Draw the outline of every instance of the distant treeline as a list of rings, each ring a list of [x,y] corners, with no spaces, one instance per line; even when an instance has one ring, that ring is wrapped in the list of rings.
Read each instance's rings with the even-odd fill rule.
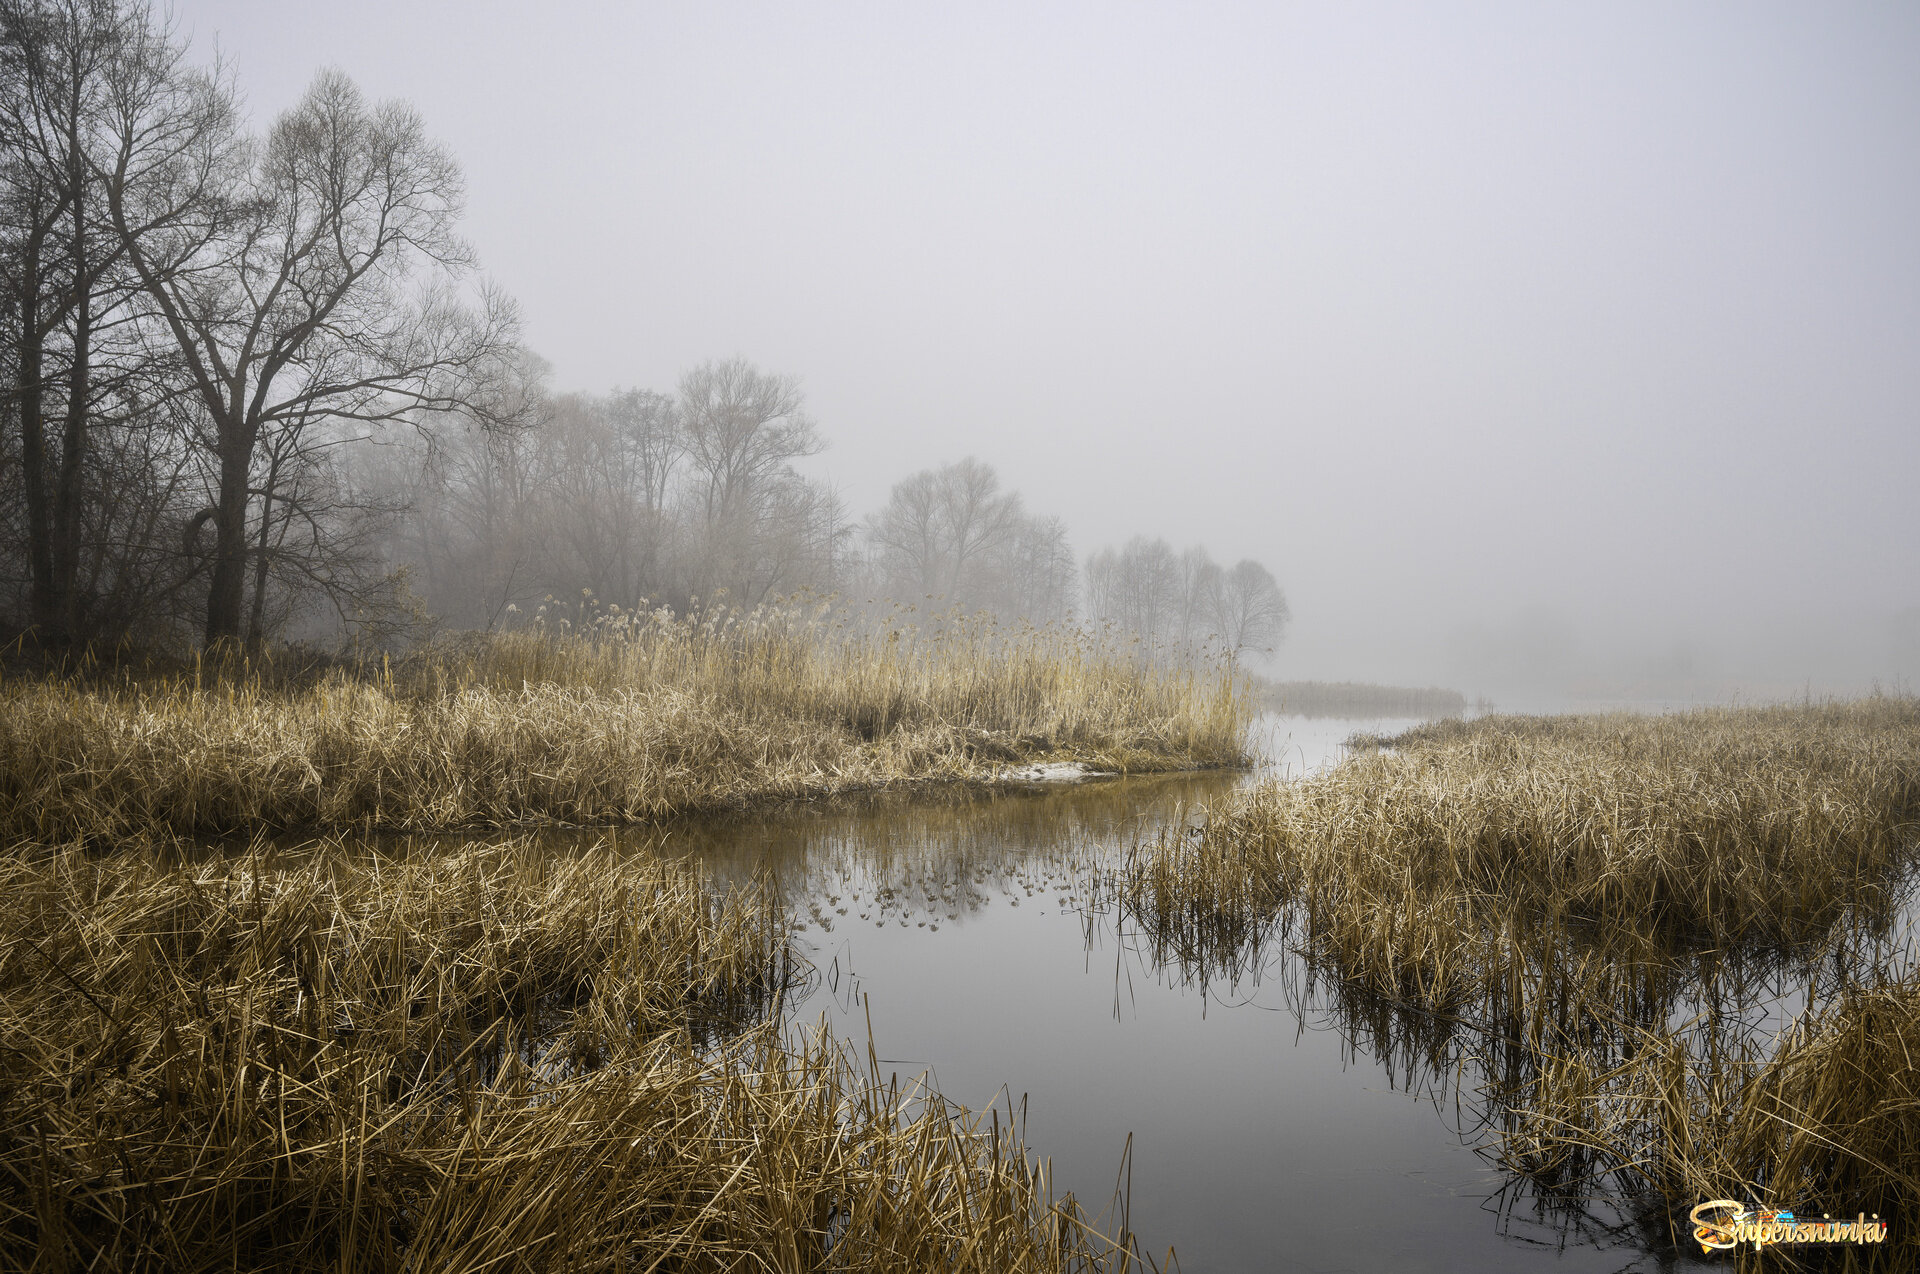
[[[1464,695],[1457,691],[1437,687],[1415,688],[1353,682],[1275,681],[1259,679],[1255,686],[1263,705],[1270,710],[1309,717],[1420,718],[1455,717],[1464,715],[1469,705]]]
[[[505,629],[667,609],[677,615],[752,609],[783,596],[839,597],[846,608],[987,611],[1006,622],[1085,624],[1156,660],[1269,651],[1289,618],[1284,594],[1266,566],[1140,537],[1080,560],[1060,519],[1029,509],[988,464],[970,456],[904,476],[881,508],[860,518],[826,482],[795,467],[828,445],[794,378],[734,357],[689,366],[671,388],[564,394],[549,384],[548,364],[524,344],[514,302],[485,279],[458,229],[465,189],[458,164],[405,102],[371,102],[342,71],[328,70],[264,133],[254,130],[237,82],[220,63],[208,68],[148,0],[0,0],[0,643],[29,630],[47,648],[127,642],[158,649],[352,638],[399,650],[441,629]]]

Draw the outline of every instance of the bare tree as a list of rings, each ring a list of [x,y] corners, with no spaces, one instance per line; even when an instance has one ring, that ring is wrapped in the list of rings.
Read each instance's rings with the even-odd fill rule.
[[[663,556],[672,531],[668,521],[668,498],[674,473],[686,450],[686,437],[678,405],[672,397],[648,390],[616,390],[605,405],[623,460],[624,486],[637,503],[638,532],[641,541],[637,547],[637,592],[652,593],[664,585]]]
[[[680,402],[649,390],[618,390],[604,397],[549,393],[522,361],[523,427],[508,430],[496,424],[444,430],[429,446],[411,447],[409,508],[395,553],[417,567],[436,613],[491,625],[511,606],[545,594],[574,598],[587,589],[598,599],[627,606],[645,601],[684,607],[696,598],[752,606],[779,592],[835,585],[848,532],[842,503],[826,485],[803,478],[785,460],[795,442],[814,448],[810,425],[797,437],[777,418],[763,437],[730,428],[772,406],[797,414],[790,384],[752,372],[735,380],[719,374],[703,402],[703,450],[696,455]],[[692,382],[724,364],[689,373]]]
[[[112,0],[0,0],[0,202],[7,214],[0,236],[0,285],[10,326],[10,406],[19,431],[19,476],[25,508],[32,614],[44,641],[74,637],[82,625],[81,562],[87,520],[86,477],[94,423],[102,416],[99,342],[124,327],[125,284],[117,242],[105,229],[95,167],[106,136],[112,85],[121,63],[142,56],[147,15]],[[130,370],[108,358],[108,382]]]
[[[1201,546],[1176,555],[1166,541],[1136,537],[1120,550],[1106,549],[1089,557],[1085,573],[1091,616],[1139,636],[1156,658],[1191,658],[1200,654],[1210,639],[1217,639],[1228,658],[1250,651],[1269,651],[1282,636],[1290,615],[1285,596],[1264,565],[1246,559],[1223,571]]]
[[[182,541],[194,469],[187,445],[193,416],[176,404],[182,370],[170,340],[156,346],[137,300],[142,288],[112,210],[115,195],[140,213],[130,221],[136,235],[205,216],[223,166],[207,162],[230,127],[233,109],[220,72],[187,67],[183,48],[141,0],[0,0],[0,205],[0,311],[8,328],[0,360],[5,366],[7,494],[24,508],[13,536],[27,567],[28,608],[43,641],[106,635],[140,622],[170,623],[198,562]]]
[[[971,607],[1043,621],[1063,617],[1072,604],[1077,568],[1059,520],[1027,516],[1018,493],[1002,491],[994,469],[970,456],[961,461],[911,475],[894,485],[887,506],[867,520],[866,530],[879,588],[897,597],[934,595]]]
[[[1000,492],[998,477],[991,467],[970,456],[958,462],[913,475],[895,485],[887,507],[869,521],[869,537],[879,551],[886,582],[893,588],[943,596],[955,601],[983,604],[1000,583],[992,577],[995,555],[1013,540],[1024,519],[1018,494]]]
[[[552,400],[543,429],[545,446],[553,462],[544,494],[543,520],[549,528],[545,552],[554,573],[572,576],[601,596],[628,602],[640,592],[635,565],[640,508],[627,471],[629,456],[600,402],[581,394],[567,394]]]
[[[793,460],[819,452],[825,445],[813,421],[801,411],[803,399],[795,378],[764,373],[743,358],[701,364],[682,375],[679,388],[679,415],[689,468],[689,501],[698,524],[696,558],[689,570],[691,589],[709,594],[724,586],[739,601],[765,595],[784,572],[778,567],[782,546],[772,537],[787,519],[773,516],[779,504],[792,505]]]
[[[1094,620],[1109,622],[1138,636],[1150,651],[1169,636],[1169,629],[1177,620],[1180,583],[1177,557],[1165,540],[1136,536],[1119,551],[1108,548],[1090,557],[1087,566],[1089,602]]]
[[[996,472],[970,455],[956,464],[945,466],[938,475],[939,519],[944,532],[946,563],[945,592],[957,600],[985,562],[1012,540],[1024,517],[1018,493],[1001,493]]]
[[[1256,560],[1244,559],[1225,572],[1218,594],[1216,622],[1229,655],[1236,656],[1246,651],[1269,652],[1281,638],[1292,615],[1285,596],[1270,572]]]
[[[751,573],[741,575],[732,584],[733,594],[748,606],[757,605],[771,597],[809,587],[831,590],[836,584],[838,566],[846,539],[852,532],[841,499],[826,485],[789,472],[773,482],[756,502],[754,536],[758,548]]]
[[[1056,517],[1025,517],[1001,553],[1002,602],[999,608],[1004,615],[1023,617],[1038,623],[1065,619],[1075,605],[1079,567],[1062,522]]]
[[[944,541],[938,474],[933,470],[922,470],[894,484],[887,507],[867,520],[866,534],[875,554],[879,589],[898,598],[935,594],[944,579]]]
[[[1224,585],[1224,572],[1203,546],[1194,546],[1182,552],[1176,562],[1177,588],[1175,639],[1189,651],[1197,652],[1209,638],[1219,636],[1219,616],[1221,612],[1221,591]]]
[[[391,561],[389,532],[404,510],[405,498],[355,460],[382,449],[356,425],[333,417],[317,404],[305,414],[282,417],[264,436],[256,454],[249,495],[255,510],[252,520],[252,576],[246,642],[253,649],[314,605],[324,605],[340,625],[377,638],[391,638],[422,618],[407,586],[407,568]]]
[[[510,351],[514,317],[502,298],[486,293],[477,311],[460,303],[451,285],[472,268],[470,252],[452,233],[464,193],[454,160],[427,139],[416,113],[401,103],[369,105],[345,75],[323,71],[300,103],[279,119],[263,143],[201,146],[206,162],[188,169],[194,177],[219,169],[235,181],[235,192],[196,217],[142,223],[143,208],[115,181],[108,186],[116,226],[160,321],[172,337],[211,425],[217,485],[210,516],[215,532],[204,634],[209,643],[239,640],[243,632],[254,466],[276,432],[318,417],[369,427],[467,407],[480,400],[479,387]],[[424,275],[428,286],[410,293],[407,285]]]
[[[551,458],[545,520],[557,533],[550,573],[589,588],[603,598],[629,604],[664,591],[663,552],[672,533],[666,509],[671,477],[685,445],[674,400],[648,391],[633,390],[602,398],[568,394],[553,401],[543,433]]]
[[[56,594],[45,403],[50,378],[46,367],[48,346],[71,308],[72,290],[65,275],[60,230],[74,202],[60,154],[58,115],[64,94],[58,81],[55,16],[42,6],[10,3],[0,8],[0,168],[3,247],[0,251],[0,281],[4,282],[12,380],[9,406],[19,432],[18,476],[23,488],[34,622],[50,629],[60,622],[53,601]]]
[[[543,437],[552,405],[546,382],[551,368],[537,355],[521,349],[507,359],[504,374],[487,388],[486,400],[475,414],[457,413],[443,430],[402,434],[385,448],[387,482],[406,511],[394,554],[414,569],[437,616],[459,624],[492,628],[512,605],[537,597],[542,590],[541,520],[547,507],[551,467]]]
[[[818,453],[825,445],[813,421],[802,412],[803,398],[796,378],[763,373],[742,358],[700,364],[683,375],[678,389],[687,456],[694,468],[702,514],[709,523],[717,522],[751,499],[756,490],[775,476],[794,459]]]

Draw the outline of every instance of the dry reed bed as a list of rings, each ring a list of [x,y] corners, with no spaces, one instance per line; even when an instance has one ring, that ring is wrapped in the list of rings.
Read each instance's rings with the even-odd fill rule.
[[[1727,948],[1801,940],[1824,933],[1847,908],[1886,912],[1920,837],[1920,700],[1881,699],[1810,707],[1710,710],[1674,715],[1487,719],[1433,724],[1398,738],[1394,750],[1361,751],[1328,774],[1304,783],[1268,782],[1215,817],[1197,843],[1168,843],[1137,861],[1130,886],[1146,911],[1218,923],[1269,914],[1279,902],[1299,903],[1317,949],[1340,953],[1348,970],[1389,994],[1416,984],[1428,997],[1446,999],[1454,980],[1471,989],[1487,973],[1466,957],[1521,940],[1527,932],[1584,929],[1615,945],[1629,938]]]
[[[1920,702],[1882,698],[1853,703],[1696,712],[1664,717],[1497,718],[1423,726],[1307,782],[1266,784],[1214,815],[1199,838],[1168,837],[1131,861],[1116,889],[1162,959],[1201,977],[1246,977],[1276,945],[1299,951],[1353,1030],[1417,1070],[1475,1077],[1505,1163],[1550,1188],[1577,1193],[1607,1182],[1676,1216],[1704,1198],[1748,1198],[1842,1214],[1920,1215],[1920,991],[1910,951],[1889,928],[1907,894],[1920,826]],[[1797,980],[1803,1014],[1787,1030],[1755,1029],[1762,1010]]]
[[[1155,669],[1066,630],[1001,630],[955,621],[930,634],[838,629],[810,612],[770,611],[701,621],[615,614],[575,634],[533,629],[465,642],[370,671],[337,670],[303,686],[245,672],[118,680],[16,679],[0,682],[0,837],[50,842],[156,833],[215,834],[269,827],[440,827],[545,820],[584,824],[640,820],[760,799],[831,794],[910,780],[980,778],[1006,763],[1055,758],[1133,772],[1239,764],[1251,702],[1229,675]]]
[[[822,1035],[792,1046],[755,1019],[788,984],[783,924],[767,892],[741,888],[719,898],[684,870],[603,850],[556,855],[524,843],[393,857],[348,854],[335,845],[190,862],[153,852],[17,852],[0,870],[0,1268],[228,1268],[462,1270],[1123,1269],[1136,1258],[1100,1239],[1066,1199],[1056,1205],[1011,1129],[952,1108],[935,1094],[887,1082]]]

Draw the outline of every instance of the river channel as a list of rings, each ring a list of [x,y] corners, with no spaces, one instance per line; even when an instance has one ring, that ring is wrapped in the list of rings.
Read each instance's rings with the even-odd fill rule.
[[[1236,977],[1203,984],[1155,961],[1149,943],[1098,901],[1097,882],[1135,847],[1198,821],[1203,808],[1262,775],[1259,771],[1114,779],[997,790],[951,789],[705,820],[670,830],[667,851],[701,858],[722,879],[771,869],[790,902],[814,976],[787,1008],[796,1030],[823,1019],[840,1038],[871,1043],[884,1074],[927,1075],[945,1096],[974,1108],[1025,1106],[1029,1147],[1051,1160],[1056,1191],[1070,1190],[1097,1215],[1127,1178],[1130,1227],[1163,1265],[1170,1246],[1184,1271],[1656,1270],[1698,1264],[1663,1231],[1650,1235],[1613,1216],[1543,1207],[1475,1146],[1473,1093],[1356,1041],[1283,950]],[[1411,723],[1267,720],[1265,772],[1295,777],[1338,759],[1341,740],[1357,729],[1386,733]]]

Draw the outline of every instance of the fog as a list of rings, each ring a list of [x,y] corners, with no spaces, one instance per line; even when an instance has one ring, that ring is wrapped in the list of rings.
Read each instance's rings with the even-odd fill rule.
[[[670,389],[689,365],[735,355],[799,380],[827,448],[799,463],[864,515],[907,473],[977,455],[1037,513],[1061,517],[1079,557],[1141,533],[1270,566],[1294,617],[1267,670],[1279,677],[1437,683],[1499,700],[1753,698],[1898,685],[1920,673],[1920,516],[1910,495],[1920,450],[1920,11],[1909,4],[1014,6],[460,5],[388,0],[293,5],[177,0],[175,15],[197,58],[228,58],[262,127],[331,65],[375,98],[409,99],[467,174],[463,234],[522,311],[524,335],[564,390]]]

